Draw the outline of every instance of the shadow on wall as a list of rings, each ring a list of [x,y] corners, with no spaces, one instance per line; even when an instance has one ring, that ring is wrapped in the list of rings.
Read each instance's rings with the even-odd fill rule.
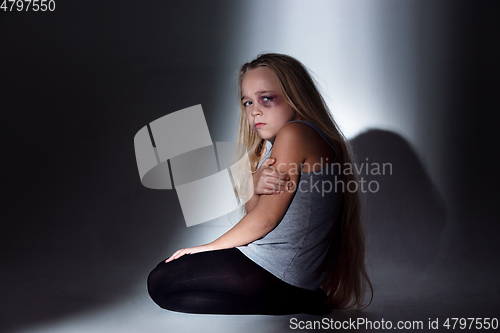
[[[66,205],[61,204],[61,216],[73,216],[74,220],[71,224],[50,228],[32,241],[39,239],[40,244],[31,244],[29,248],[7,260],[3,270],[3,304],[1,324],[5,330],[46,323],[121,300],[141,290],[146,294],[145,282],[148,273],[161,260],[180,246],[191,246],[197,235],[207,233],[204,228],[185,228],[179,202],[175,194],[146,189],[134,178],[121,176],[123,188],[114,188],[119,195],[108,195],[104,206],[85,206],[81,214],[73,214],[75,204],[83,204],[82,200],[73,202],[75,198],[69,197]],[[396,289],[392,288],[392,279],[402,279],[393,272],[424,272],[439,252],[441,234],[445,225],[445,207],[414,151],[404,139],[396,134],[379,130],[370,130],[351,141],[359,163],[388,163],[392,163],[392,175],[361,174],[367,182],[377,181],[380,189],[375,193],[366,193],[367,232],[369,237],[371,277],[379,292],[391,283],[391,290],[387,296],[397,304]],[[119,156],[118,161],[130,161],[123,175],[129,176],[137,173],[130,149],[123,152],[126,156]],[[96,181],[105,183],[105,173]],[[15,241],[7,247],[12,254]],[[90,183],[89,189],[82,187],[83,191],[90,191],[94,183]],[[20,238],[16,242],[23,242],[20,246],[29,242]],[[32,251],[33,247],[37,249],[36,257]],[[26,257],[34,259],[27,263]],[[382,299],[378,293],[375,299]]]
[[[404,138],[393,132],[374,129],[361,134],[350,141],[356,158],[356,164],[364,167],[360,175],[366,182],[365,187],[372,182],[369,190],[364,194],[366,231],[368,236],[369,258],[368,263],[374,283],[382,281],[386,283],[398,278],[391,274],[400,271],[424,273],[438,255],[447,214],[445,204],[414,150]]]

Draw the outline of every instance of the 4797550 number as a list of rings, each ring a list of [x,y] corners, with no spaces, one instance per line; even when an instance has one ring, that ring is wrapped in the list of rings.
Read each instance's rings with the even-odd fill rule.
[[[3,1],[0,7],[0,10],[7,11],[43,11],[41,12],[50,11],[55,11],[56,3],[55,5],[55,0],[3,0]]]

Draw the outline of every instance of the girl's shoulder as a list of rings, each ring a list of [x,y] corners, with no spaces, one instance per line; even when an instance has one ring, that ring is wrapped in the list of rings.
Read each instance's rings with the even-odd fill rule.
[[[289,122],[282,126],[277,135],[278,136],[285,136],[289,139],[292,139],[294,142],[304,144],[305,146],[316,143],[324,141],[317,125],[307,121],[293,121]]]
[[[305,161],[311,165],[315,165],[315,163],[322,163],[323,160],[328,161],[328,160],[333,161],[336,159],[337,155],[336,149],[330,144],[328,139],[326,136],[318,126],[310,122],[289,122],[281,128],[277,135],[277,141],[279,137],[282,141],[289,143],[288,148],[294,150],[305,158]],[[309,172],[310,170],[306,168],[305,172]]]
[[[288,142],[292,142],[295,144],[300,144],[306,140],[308,135],[310,126],[300,122],[289,122],[282,126],[278,132],[276,138],[276,142],[280,137],[281,141],[284,139]],[[310,128],[313,130],[315,129]]]

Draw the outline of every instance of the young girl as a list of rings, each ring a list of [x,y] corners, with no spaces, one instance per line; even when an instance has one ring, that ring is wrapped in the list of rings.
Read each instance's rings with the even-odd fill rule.
[[[204,245],[179,250],[152,271],[148,279],[148,290],[151,297],[161,308],[188,313],[256,314],[325,313],[331,308],[363,307],[366,285],[372,288],[364,266],[365,247],[359,193],[351,191],[344,185],[356,180],[352,173],[342,173],[343,166],[352,162],[348,144],[329,112],[313,81],[304,66],[294,58],[279,54],[263,54],[241,68],[239,78],[241,105],[238,141],[248,147],[254,192],[244,206],[247,213],[234,227],[213,242]]]

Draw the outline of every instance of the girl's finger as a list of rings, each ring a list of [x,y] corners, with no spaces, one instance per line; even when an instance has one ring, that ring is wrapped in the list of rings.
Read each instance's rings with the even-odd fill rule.
[[[281,180],[289,180],[289,176],[285,173],[281,173],[281,172],[276,171],[271,175],[274,177]]]
[[[288,174],[285,173],[281,175],[280,179],[286,180],[290,180],[290,176],[289,178]]]
[[[176,259],[180,256],[177,255],[183,250],[177,250],[175,253],[166,260],[165,261],[166,263]]]
[[[263,165],[268,166],[274,163],[275,161],[275,159],[267,158],[263,163]]]

